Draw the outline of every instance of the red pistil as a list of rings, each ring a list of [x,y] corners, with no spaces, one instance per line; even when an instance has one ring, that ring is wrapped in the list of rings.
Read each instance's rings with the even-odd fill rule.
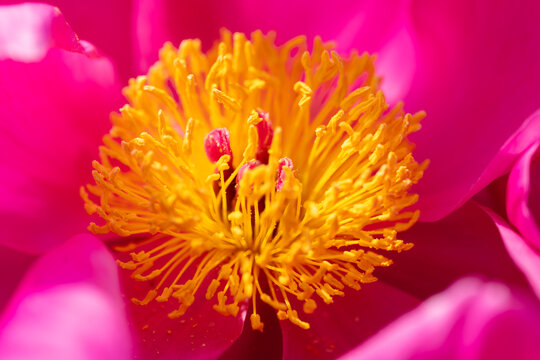
[[[246,163],[239,168],[238,173],[236,179],[238,185],[241,179],[244,175],[247,170],[253,169],[262,164],[261,163],[261,162],[257,160],[253,160]]]
[[[273,138],[273,133],[274,133],[272,125],[269,119],[268,113],[259,110],[257,112],[261,120],[256,126],[257,127],[258,137],[259,138],[257,151],[256,156],[257,160],[264,164],[268,163],[269,156],[268,151],[271,145]]]
[[[276,188],[275,186],[276,191],[280,191],[283,187],[285,182],[286,174],[284,168],[288,168],[292,170],[293,166],[293,161],[289,158],[285,157],[280,159],[279,162],[278,170],[277,175]]]
[[[232,158],[233,154],[230,145],[230,138],[228,130],[225,128],[216,128],[209,132],[206,136],[204,140],[204,146],[206,154],[209,160],[214,163],[219,160],[221,156],[226,155],[231,155],[230,163],[232,163]]]

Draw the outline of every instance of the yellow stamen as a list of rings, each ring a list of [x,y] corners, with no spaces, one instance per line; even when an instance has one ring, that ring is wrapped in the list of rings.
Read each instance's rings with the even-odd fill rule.
[[[378,86],[379,79],[374,75],[373,56],[353,53],[344,60],[317,38],[310,53],[302,36],[280,46],[273,45],[274,34],[253,33],[250,41],[243,35],[223,31],[221,42],[206,53],[201,52],[199,40],[184,40],[178,49],[167,43],[160,52],[160,60],[150,68],[148,75],[132,79],[123,92],[130,103],[112,116],[113,126],[100,149],[100,160],[93,163],[95,184],[80,189],[87,213],[96,213],[106,221],[103,225],[90,224],[90,230],[97,234],[112,232],[122,236],[149,234],[148,238],[116,250],[130,252],[131,259],[118,264],[131,272],[135,281],[152,281],[155,286],[143,299],[132,299],[137,304],[144,305],[153,302],[177,301],[179,307],[168,315],[172,318],[181,317],[194,301],[213,301],[215,310],[224,315],[237,315],[241,304],[251,300],[253,309],[250,318],[253,329],[262,331],[264,326],[256,307],[257,298],[275,308],[279,319],[286,319],[306,330],[310,324],[301,320],[293,298],[303,302],[303,313],[313,313],[319,305],[332,303],[334,296],[343,296],[347,287],[358,290],[361,283],[375,282],[374,267],[391,265],[391,261],[375,251],[403,251],[413,247],[397,238],[398,233],[414,225],[419,212],[406,209],[418,200],[408,189],[421,178],[427,163],[419,165],[411,155],[413,147],[406,136],[419,129],[424,113],[404,114],[401,104],[389,109]],[[209,131],[225,127],[230,135],[231,154],[224,154],[214,163],[205,156],[204,140]],[[254,162],[260,148],[256,125],[261,121],[261,113],[271,119],[273,138],[264,163]],[[236,180],[239,169],[243,167],[241,179]]]

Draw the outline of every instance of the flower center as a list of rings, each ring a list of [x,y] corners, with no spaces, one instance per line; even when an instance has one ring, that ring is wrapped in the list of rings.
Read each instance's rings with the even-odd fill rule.
[[[274,45],[274,34],[253,33],[249,42],[243,34],[224,32],[220,43],[206,53],[201,52],[199,40],[184,40],[178,49],[167,43],[160,52],[160,60],[151,67],[147,75],[132,79],[124,91],[129,103],[112,116],[113,126],[100,149],[100,161],[94,161],[94,184],[80,190],[89,214],[97,213],[106,222],[102,225],[91,224],[89,229],[97,234],[113,232],[121,236],[145,235],[116,250],[129,253],[130,261],[119,261],[120,266],[131,271],[133,280],[151,282],[153,289],[142,299],[132,299],[137,305],[174,300],[179,305],[168,317],[181,317],[194,301],[213,301],[215,310],[224,315],[237,315],[241,306],[252,302],[251,324],[253,329],[263,330],[256,304],[258,298],[276,309],[278,318],[308,329],[310,324],[301,320],[299,312],[312,313],[320,302],[331,304],[334,296],[343,296],[347,287],[358,290],[361,284],[376,281],[373,272],[376,266],[389,266],[392,261],[376,251],[402,251],[413,247],[397,238],[397,234],[413,225],[420,214],[406,209],[417,201],[417,195],[409,193],[410,187],[420,179],[427,163],[420,165],[411,156],[413,145],[407,141],[407,135],[419,129],[423,113],[404,115],[401,104],[389,109],[381,91],[377,90],[379,79],[374,75],[373,56],[353,53],[344,60],[317,38],[310,53],[304,37],[298,37],[280,46]]]

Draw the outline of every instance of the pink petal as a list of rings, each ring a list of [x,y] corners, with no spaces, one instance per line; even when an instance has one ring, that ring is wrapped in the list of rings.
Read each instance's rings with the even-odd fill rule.
[[[327,305],[321,302],[313,314],[307,315],[300,311],[298,312],[301,319],[310,323],[311,328],[306,331],[287,321],[281,321],[283,337],[283,359],[335,359],[372,335],[398,316],[410,310],[419,303],[418,299],[382,282],[378,281],[364,286],[360,291],[348,290],[343,298],[336,297],[333,304]]]
[[[81,235],[73,238],[41,258],[26,275],[16,294],[0,322],[0,359],[119,359],[128,358],[130,353],[130,338],[118,283],[117,265],[109,252],[101,241],[89,235]]]
[[[52,247],[72,235],[85,230],[88,220],[78,194],[80,186],[91,181],[91,161],[97,157],[97,150],[103,136],[109,129],[109,113],[118,107],[120,94],[114,69],[109,60],[87,51],[91,47],[79,41],[55,8],[39,4],[25,4],[16,6],[0,7],[0,18],[13,18],[19,21],[0,42],[0,54],[14,56],[0,60],[0,88],[7,89],[0,98],[0,208],[1,228],[0,243],[28,252],[40,252]],[[37,47],[30,51],[14,43],[22,38],[26,39],[25,45]]]
[[[500,234],[490,217],[475,203],[470,202],[445,218],[433,223],[418,223],[409,230],[401,234],[399,238],[414,244],[412,249],[393,256],[394,264],[375,273],[381,280],[421,298],[425,298],[443,290],[457,279],[461,277],[473,274],[480,274],[490,280],[501,281],[511,284],[516,287],[528,289],[528,284],[520,270],[514,263],[503,243]]]
[[[445,291],[429,299],[417,308],[389,325],[373,337],[340,359],[498,359],[533,359],[540,353],[540,344],[538,340],[540,333],[540,313],[537,305],[529,302],[513,292],[504,284],[489,282],[485,283],[476,278],[467,278],[457,282]]]
[[[412,35],[405,25],[394,33],[394,35],[378,52],[378,59],[376,65],[377,73],[382,76],[381,88],[384,92],[386,100],[389,104],[394,104],[404,98],[412,85],[416,68],[415,49]],[[421,109],[411,109],[411,111],[416,111]]]
[[[540,298],[540,252],[532,247],[525,239],[514,231],[510,227],[503,219],[487,208],[483,208],[486,213],[491,216],[491,217],[498,229],[508,253],[515,263],[518,268],[524,273],[531,287],[538,297]]]
[[[166,302],[151,301],[148,305],[135,305],[130,299],[134,298],[143,299],[149,290],[154,288],[147,282],[141,282],[131,279],[127,270],[121,270],[121,282],[128,305],[128,310],[131,320],[132,331],[136,336],[135,350],[141,359],[178,359],[179,353],[183,359],[215,359],[228,348],[238,337],[241,333],[245,318],[245,309],[241,309],[237,316],[224,316],[212,309],[217,299],[206,300],[205,294],[210,281],[204,281],[195,297],[195,300],[184,315],[178,318],[170,319],[167,314],[179,308],[178,301],[172,297]]]
[[[480,181],[486,184],[500,174],[492,174],[484,181],[480,180],[486,167],[496,156],[505,143],[531,114],[540,107],[540,94],[537,90],[540,79],[540,62],[536,61],[540,55],[540,36],[537,26],[540,20],[540,2],[515,3],[503,1],[450,1],[438,2],[418,0],[411,3],[411,27],[415,44],[416,70],[408,96],[404,100],[409,110],[425,109],[429,115],[423,123],[423,129],[413,137],[417,145],[416,157],[420,159],[431,158],[431,164],[417,189],[420,194],[419,208],[423,210],[422,219],[428,221],[440,219],[462,204],[479,189],[475,184]]]
[[[170,0],[137,0],[135,8],[134,24],[136,28],[134,42],[142,62],[140,68],[145,69],[157,59],[158,51],[165,41],[172,41],[176,46],[182,40],[188,38],[200,38],[204,48],[210,47],[219,36],[219,29],[224,27],[232,31],[241,31],[247,33],[259,29],[265,32],[276,30],[278,34],[278,42],[283,42],[298,35],[305,35],[309,38],[319,35],[326,41],[337,39],[341,50],[350,50],[352,43],[362,50],[373,51],[379,49],[382,45],[393,33],[404,8],[405,1],[388,0],[384,1],[362,1],[346,0],[335,2],[330,6],[326,0],[298,1],[293,2],[284,0],[261,2],[242,0],[230,1],[226,3],[214,0],[206,0],[193,2],[181,2]]]
[[[538,142],[532,145],[521,157],[517,162],[511,172],[508,180],[507,195],[507,211],[509,220],[519,231],[524,238],[538,251],[540,251],[540,230],[528,205],[530,196],[531,184],[531,172],[530,170],[533,157],[540,147],[540,134]]]

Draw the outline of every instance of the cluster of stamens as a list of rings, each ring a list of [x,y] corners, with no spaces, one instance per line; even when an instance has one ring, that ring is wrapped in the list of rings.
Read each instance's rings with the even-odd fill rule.
[[[417,195],[409,193],[410,187],[420,179],[427,164],[419,165],[411,155],[413,146],[407,140],[407,135],[419,129],[423,114],[404,114],[401,105],[389,108],[377,87],[379,79],[374,75],[373,56],[352,53],[345,61],[317,38],[310,53],[303,37],[296,38],[280,46],[274,46],[274,35],[255,32],[249,42],[243,34],[230,34],[224,30],[221,42],[205,54],[197,40],[184,40],[178,49],[167,43],[161,51],[159,60],[146,75],[132,80],[124,92],[130,103],[112,116],[113,126],[100,149],[100,161],[94,161],[94,184],[80,190],[89,214],[97,213],[106,222],[102,225],[90,224],[90,230],[97,234],[113,232],[121,236],[145,235],[144,239],[116,249],[130,254],[131,260],[119,261],[120,266],[131,271],[133,280],[151,282],[153,287],[143,299],[132,299],[138,305],[176,300],[178,307],[169,313],[170,318],[181,317],[194,301],[213,301],[215,310],[224,315],[237,316],[241,307],[251,302],[251,326],[262,331],[263,325],[257,309],[258,298],[273,307],[279,317],[306,329],[310,326],[300,318],[299,311],[312,314],[320,301],[330,305],[334,296],[344,296],[347,287],[359,291],[361,284],[377,280],[373,275],[374,267],[391,265],[391,260],[373,250],[400,251],[413,247],[396,238],[398,233],[412,226],[418,218],[418,212],[405,209],[417,201]]]

